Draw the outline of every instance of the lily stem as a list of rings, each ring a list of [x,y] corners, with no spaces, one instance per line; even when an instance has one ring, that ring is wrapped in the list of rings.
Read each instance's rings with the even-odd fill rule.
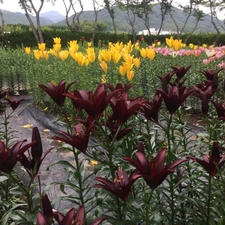
[[[174,215],[175,217],[174,212],[174,189],[172,177],[172,173],[170,176],[170,185],[169,183],[170,189],[171,201],[170,205],[171,209],[171,224],[175,224],[174,221]]]
[[[83,186],[81,178],[81,169],[79,159],[79,153],[77,152],[76,151],[74,147],[73,148],[73,152],[75,159],[77,169],[78,175],[79,192],[79,194],[80,200],[82,205],[84,206],[84,201],[83,190]]]
[[[211,200],[211,190],[212,184],[211,186],[212,183],[212,179],[210,174],[208,177],[208,194],[207,209],[207,224],[209,224],[210,220],[210,214]]]

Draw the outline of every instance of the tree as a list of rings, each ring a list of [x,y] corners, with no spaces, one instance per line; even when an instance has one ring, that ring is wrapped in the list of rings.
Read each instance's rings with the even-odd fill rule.
[[[193,15],[195,18],[195,24],[192,30],[187,37],[184,42],[187,43],[187,42],[192,35],[195,31],[197,28],[199,22],[203,19],[204,15],[203,11],[199,9],[194,9],[194,11]]]
[[[67,5],[66,0],[63,0],[64,5],[66,10],[66,21],[67,25],[71,32],[73,32],[75,31],[75,27],[72,25],[76,24],[76,28],[78,31],[82,31],[82,29],[80,25],[80,17],[84,10],[82,0],[72,1],[74,0],[68,0],[68,4]],[[71,21],[69,18],[69,15],[72,10],[73,14],[71,17]],[[78,2],[78,6],[77,4]]]
[[[114,7],[116,4],[117,3],[113,0],[104,0],[104,6],[108,12],[112,20],[113,27],[114,31],[114,33],[117,33],[117,30],[115,22],[115,14]]]
[[[148,34],[151,35],[150,26],[150,19],[149,15],[152,11],[153,4],[149,4],[155,0],[141,0],[141,2],[136,1],[136,13],[138,17],[144,21],[144,24],[147,30],[148,30]]]
[[[92,39],[94,40],[97,29],[98,15],[98,14],[103,8],[103,6],[98,3],[97,0],[92,0],[95,17],[94,22],[94,27],[92,35]]]
[[[215,29],[217,34],[216,39],[214,42],[214,45],[216,45],[216,44],[219,39],[220,35],[220,31],[217,24],[216,23],[217,18],[218,20],[217,15],[217,10],[218,12],[220,8],[222,3],[223,3],[223,0],[206,0],[208,1],[203,1],[203,4],[210,9],[210,12],[211,22],[214,28]]]
[[[5,24],[2,10],[0,8],[0,12],[1,24],[1,32],[0,36],[3,36],[4,34],[4,26]],[[3,0],[0,0],[0,3],[3,3]]]
[[[120,8],[120,9],[125,10],[127,11],[128,21],[129,25],[131,26],[131,30],[133,39],[133,42],[135,42],[136,36],[136,31],[135,26],[137,11],[137,4],[138,0],[117,0],[117,3]]]
[[[181,36],[185,30],[187,24],[191,16],[192,15],[193,15],[194,10],[198,8],[198,7],[202,1],[200,0],[189,0],[189,1],[188,5],[179,5],[179,7],[183,9],[184,15],[186,15],[183,25],[180,28],[179,26],[173,15],[173,9],[172,5],[169,9],[169,15],[173,22],[176,27],[177,32],[177,36],[179,40]]]
[[[164,24],[165,17],[169,9],[171,8],[173,0],[158,0],[158,2],[160,5],[160,17],[161,15],[160,25],[158,31],[156,40],[157,39],[158,39],[159,36],[162,29],[163,24]]]
[[[41,9],[42,9],[44,4],[44,0],[39,0],[40,5],[38,6],[40,7],[36,8],[33,2],[33,0],[19,0],[19,3],[20,7],[24,10],[25,14],[25,15],[31,26],[32,30],[32,31],[37,42],[38,43],[43,43],[44,41],[42,31],[41,32],[40,15]],[[33,12],[34,13],[36,17],[36,28],[30,16]]]

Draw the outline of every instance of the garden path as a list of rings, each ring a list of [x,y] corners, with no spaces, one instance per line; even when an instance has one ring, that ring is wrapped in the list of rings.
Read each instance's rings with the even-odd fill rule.
[[[31,141],[33,127],[38,127],[41,136],[43,148],[44,152],[53,147],[54,148],[47,156],[44,160],[41,166],[39,175],[40,173],[41,182],[43,187],[52,183],[66,180],[67,174],[62,165],[57,165],[50,167],[48,171],[45,170],[49,167],[48,166],[60,160],[66,160],[75,166],[73,154],[74,153],[63,150],[56,150],[60,147],[60,143],[51,139],[56,135],[59,130],[65,131],[65,129],[62,125],[56,124],[56,119],[55,117],[44,112],[32,104],[32,100],[30,96],[14,97],[18,99],[24,98],[25,99],[13,113],[10,119],[10,123],[9,125],[12,130],[17,132],[13,136],[15,137],[15,141],[27,139],[27,143]],[[55,185],[47,192],[50,200],[54,200],[55,198],[63,195],[59,188],[59,185]],[[55,205],[55,209],[61,210],[62,209],[68,209],[74,207],[71,203],[62,201],[61,201]],[[23,177],[25,184],[29,179],[25,172],[24,173],[19,165],[19,172]],[[85,164],[85,169],[92,170],[92,166],[88,163]],[[64,189],[70,194],[75,194],[68,190]],[[7,112],[11,111],[11,109],[7,108]]]

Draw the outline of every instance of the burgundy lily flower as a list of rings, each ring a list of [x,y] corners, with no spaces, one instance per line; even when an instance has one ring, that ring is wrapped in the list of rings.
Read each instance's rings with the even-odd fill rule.
[[[180,164],[187,160],[188,159],[181,159],[168,165],[165,168],[164,164],[165,158],[166,148],[165,148],[160,151],[152,161],[148,161],[145,155],[142,151],[137,151],[136,154],[137,160],[130,158],[124,157],[123,159],[129,162],[136,167],[136,173],[143,177],[147,184],[153,189],[157,187],[162,183],[169,173],[173,173],[175,171],[175,167]]]
[[[168,88],[167,92],[159,88],[157,88],[157,92],[159,92],[162,96],[166,105],[167,108],[170,113],[172,114],[182,105],[185,100],[193,91],[192,89],[184,87],[184,86],[179,87],[175,86],[168,86]]]
[[[98,181],[102,183],[103,184],[95,184],[95,187],[98,188],[102,188],[113,193],[115,195],[124,201],[124,202],[127,201],[131,188],[132,184],[142,175],[139,175],[135,172],[134,172],[128,177],[127,173],[121,169],[117,171],[116,172],[114,182],[111,182],[111,181],[104,178],[98,177],[95,179]]]
[[[224,101],[220,103],[214,102],[216,101],[211,100],[211,101],[214,105],[215,106],[218,117],[220,120],[224,120],[225,122],[225,101]]]
[[[94,121],[95,123],[94,119],[91,123],[90,122],[84,131],[82,123],[80,123],[74,126],[73,133],[72,135],[69,134],[65,132],[61,131],[57,132],[63,137],[54,136],[53,139],[61,141],[71,145],[79,150],[84,153],[85,153],[87,149],[90,132],[94,129]]]
[[[212,71],[214,70],[208,69],[200,72],[206,77],[207,81],[208,80],[212,81],[212,88],[215,89],[218,87],[219,80],[218,79],[218,73],[223,70],[223,68],[216,71]]]
[[[11,100],[7,98],[6,99],[9,103],[12,109],[15,110],[20,104],[20,103],[24,101],[24,99],[16,100]]]
[[[77,224],[75,220],[74,219],[75,213],[75,209],[73,208],[69,210],[65,216],[62,214],[58,212],[53,212],[54,217],[58,223],[60,225],[75,225]],[[41,213],[40,211],[37,216],[38,224],[41,225],[51,225],[51,223],[49,223],[49,218]],[[85,223],[78,223],[79,225],[82,224],[82,225]],[[82,220],[81,222],[83,222]]]
[[[209,107],[208,103],[210,99],[213,95],[218,89],[219,88],[213,89],[212,81],[208,81],[210,82],[202,83],[198,84],[198,85],[193,87],[194,91],[193,91],[192,95],[197,97],[201,99],[202,103],[202,113],[207,115]]]
[[[132,127],[130,126],[126,126],[125,128],[121,128],[119,123],[117,121],[113,120],[112,121],[110,117],[109,117],[107,122],[106,125],[109,129],[111,133],[110,137],[112,140],[117,133],[116,140],[120,141],[118,140],[120,140],[125,136],[132,131]],[[118,132],[118,130],[120,126],[120,130]]]
[[[8,92],[7,88],[6,90],[0,90],[0,100],[6,96]]]
[[[23,147],[22,148],[22,144],[27,140],[25,140],[17,142],[12,148],[7,148],[4,142],[2,141],[0,141],[0,170],[8,174],[10,173],[17,162],[18,161],[18,157],[22,154],[35,143],[33,142],[28,144]]]
[[[111,120],[117,120],[118,123],[121,124],[125,123],[132,115],[137,114],[137,113],[146,101],[146,100],[140,98],[142,97],[138,97],[134,99],[127,99],[126,96],[123,95],[117,100],[113,102],[113,101],[110,102],[111,108],[112,106],[113,113],[110,117]]]
[[[24,155],[26,154],[21,154],[19,158],[20,163],[22,164],[30,176],[36,176],[42,163],[44,159],[47,155],[53,148],[51,148],[45,153],[43,157],[42,158],[42,154],[43,152],[41,139],[39,131],[37,127],[34,127],[32,131],[32,142],[34,142],[36,143],[31,146],[31,154],[28,154],[28,156]]]
[[[167,87],[171,79],[174,74],[174,70],[173,72],[170,72],[162,77],[160,77],[158,76],[161,81],[162,89],[163,91],[167,92]]]
[[[144,103],[141,109],[141,113],[144,115],[147,120],[150,120],[156,123],[158,123],[158,113],[161,107],[162,99],[162,97],[157,94],[155,94],[152,101],[148,101],[148,100]]]
[[[203,156],[203,160],[200,159],[195,157],[190,156],[186,157],[189,158],[193,159],[196,162],[200,164],[209,174],[211,176],[215,176],[220,168],[222,167],[225,162],[225,154],[220,155],[220,150],[225,150],[222,146],[219,146],[217,142],[213,142],[213,145],[211,150],[209,154],[210,155],[205,155]]]
[[[170,67],[174,70],[173,71],[176,75],[177,76],[176,83],[178,83],[184,76],[191,67],[191,65],[187,67],[186,68],[184,67],[177,66],[179,67],[172,66]]]
[[[114,91],[110,93],[107,96],[107,90],[106,92],[104,84],[100,84],[97,88],[94,93],[91,91],[87,92],[83,90],[77,91],[72,92],[64,94],[66,96],[72,99],[73,103],[74,104],[76,108],[80,108],[85,110],[89,115],[95,119],[99,118],[104,110],[105,110],[112,96],[116,94],[119,90]]]
[[[117,98],[121,96],[119,95],[125,95],[126,98],[128,98],[128,93],[129,89],[133,86],[130,84],[124,84],[124,88],[123,85],[121,83],[117,83],[115,88],[114,86],[113,88],[113,85],[109,84],[107,84],[107,86],[111,91],[112,92],[117,90],[121,90],[114,96],[113,97],[113,98]]]
[[[77,212],[77,214],[74,208],[70,209],[65,216],[61,213],[57,211],[53,211],[52,207],[47,195],[43,195],[42,198],[43,213],[39,212],[37,216],[38,224],[41,225],[48,225],[52,224],[53,218],[57,221],[59,225],[85,225],[85,220],[84,222],[85,216],[85,210],[83,206],[80,206]],[[97,225],[101,223],[103,221],[107,219],[106,217],[102,217],[102,218],[97,219],[89,225]]]
[[[65,95],[62,94],[69,92],[68,91],[69,89],[75,82],[70,83],[66,88],[65,85],[66,84],[65,80],[61,80],[58,85],[54,85],[53,83],[49,82],[48,85],[49,87],[46,86],[42,84],[39,84],[39,87],[43,89],[55,102],[57,104],[60,106],[63,106],[65,101]]]

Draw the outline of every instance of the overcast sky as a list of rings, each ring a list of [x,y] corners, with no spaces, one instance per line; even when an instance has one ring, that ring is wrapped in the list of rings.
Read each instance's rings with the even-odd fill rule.
[[[44,6],[41,12],[45,12],[47,11],[54,10],[59,12],[63,15],[65,15],[65,8],[62,0],[56,0],[56,2],[54,5],[51,3],[46,2],[45,1]],[[18,4],[18,0],[3,0],[3,4],[0,4],[0,9],[8,10],[14,12],[23,12],[21,8],[20,8]],[[84,6],[84,10],[93,10],[92,0],[82,0]],[[184,5],[184,4],[189,2],[189,0],[174,0],[177,4],[181,4]],[[33,0],[34,4],[38,7],[40,2],[40,0]],[[224,13],[220,13],[220,18],[224,17]],[[99,3],[102,4],[103,0],[98,0]],[[208,12],[204,10],[206,13]],[[67,0],[66,0],[67,2],[69,1]]]

